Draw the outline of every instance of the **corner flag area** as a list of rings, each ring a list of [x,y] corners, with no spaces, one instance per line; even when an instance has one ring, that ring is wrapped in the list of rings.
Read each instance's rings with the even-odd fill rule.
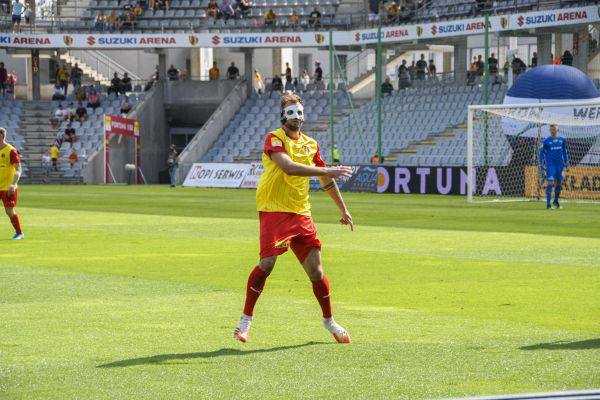
[[[536,202],[484,204],[466,204],[463,197],[345,193],[357,227],[353,233],[339,223],[338,210],[323,192],[312,193],[313,215],[323,242],[323,262],[332,285],[336,317],[352,334],[352,344],[338,345],[321,327],[321,315],[304,273],[291,253],[279,258],[258,305],[249,344],[236,343],[230,335],[240,314],[247,274],[258,259],[258,223],[254,205],[255,191],[160,187],[34,186],[22,185],[20,211],[28,239],[14,243],[7,218],[0,226],[0,399],[131,398],[213,399],[250,398],[431,399],[600,388],[600,328],[600,215],[597,204],[564,202],[564,209],[547,212]]]

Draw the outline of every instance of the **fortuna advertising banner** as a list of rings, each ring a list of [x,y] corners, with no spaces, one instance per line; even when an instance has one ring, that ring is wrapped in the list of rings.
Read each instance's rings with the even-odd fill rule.
[[[195,48],[244,47],[258,48],[285,47],[316,47],[328,45],[328,32],[266,32],[260,33],[246,32],[244,33],[134,34],[14,34],[10,33],[0,34],[0,48],[97,49],[175,48]],[[527,30],[552,26],[581,25],[600,22],[600,7],[596,6],[581,7],[539,11],[498,16],[490,16],[489,21],[489,31],[494,32],[518,30]],[[485,29],[483,17],[409,25],[401,25],[382,28],[382,42],[391,43],[412,42],[416,40],[483,34]],[[333,45],[338,46],[377,43],[377,29],[364,29],[366,30],[333,31]]]

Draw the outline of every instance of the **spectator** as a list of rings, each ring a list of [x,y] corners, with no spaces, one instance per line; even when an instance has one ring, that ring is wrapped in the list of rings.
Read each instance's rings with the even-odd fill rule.
[[[321,24],[321,14],[317,9],[317,7],[314,7],[312,12],[309,15],[309,26],[314,27],[319,27]]]
[[[171,64],[169,70],[168,68],[167,74],[168,80],[173,81],[178,81],[180,77],[180,73],[178,69],[173,66],[175,65]]]
[[[78,161],[78,156],[76,150],[73,148],[71,148],[71,153],[69,157],[69,159],[70,167],[73,168],[74,166]]]
[[[117,20],[117,29],[122,32],[125,29],[131,29],[132,27],[132,22],[129,15],[131,14],[124,10],[122,10]]]
[[[6,70],[3,62],[0,62],[0,93],[2,93],[3,99],[6,94],[6,82],[8,78],[8,74],[7,70]]]
[[[13,32],[16,33],[20,33],[21,31],[20,22],[21,24],[21,16],[23,12],[24,6],[24,4],[19,2],[19,0],[13,0],[12,5],[12,16]]]
[[[132,80],[129,76],[127,72],[125,72],[121,81],[121,89],[122,93],[131,92],[132,90]]]
[[[76,113],[76,109],[73,103],[74,102],[70,102],[64,111],[65,111],[66,119],[70,122],[71,122],[75,119]]]
[[[234,62],[232,62],[230,66],[227,70],[227,78],[231,80],[239,79],[240,75],[239,73],[239,69],[236,67]]]
[[[416,79],[419,80],[425,80],[427,69],[428,66],[426,61],[425,60],[425,56],[426,55],[422,54],[420,55],[420,59],[416,64]]]
[[[288,62],[286,62],[286,68],[284,73],[286,80],[286,82],[292,83],[292,72],[291,67],[290,67]]]
[[[133,11],[134,7],[130,0],[126,0],[126,1],[121,9],[127,13],[131,11]]]
[[[250,13],[250,6],[248,0],[241,0],[237,1],[238,13],[239,18],[243,18],[247,17]]]
[[[27,2],[26,1],[25,6],[23,13],[23,17],[25,18],[25,22],[28,26],[29,25],[31,24],[31,20],[32,10],[29,2]]]
[[[168,153],[167,162],[170,179],[170,183],[171,187],[175,187],[176,183],[176,173],[178,168],[178,164],[179,160],[178,153],[174,144],[169,147]]]
[[[219,7],[216,1],[217,0],[210,0],[207,9],[207,17],[215,19],[218,18],[219,14]]]
[[[397,4],[394,0],[390,5],[387,10],[387,14],[388,22],[393,23],[398,23],[399,21],[400,9]]]
[[[111,32],[119,28],[118,23],[118,19],[116,15],[114,8],[113,10],[111,10],[107,19],[107,26],[109,30]]]
[[[82,123],[86,120],[88,115],[87,110],[83,105],[82,102],[78,102],[78,106],[75,111],[75,116],[77,120],[79,120],[80,123]]]
[[[264,22],[265,26],[269,27],[273,27],[275,24],[276,19],[277,17],[272,8],[266,13],[264,15]]]
[[[333,164],[338,164],[340,163],[340,159],[339,150],[337,146],[337,145],[334,144],[332,151],[332,160]]]
[[[537,52],[533,52],[532,59],[531,58],[531,63],[530,67],[536,67],[538,65],[538,61]]]
[[[279,75],[275,75],[275,76],[272,80],[271,85],[271,89],[269,97],[272,95],[273,91],[283,92],[283,83]]]
[[[53,88],[53,91],[52,100],[65,100],[66,98],[63,87],[61,86],[59,82],[56,82]]]
[[[209,71],[209,80],[218,80],[220,76],[220,72],[217,66],[217,61],[213,62],[213,66]]]
[[[513,72],[514,75],[517,76],[525,72],[527,68],[526,64],[518,57],[515,57],[512,62],[511,65]]]
[[[95,29],[103,32],[106,26],[106,18],[103,10],[100,10],[98,14],[95,19]]]
[[[481,78],[483,77],[485,68],[485,65],[482,59],[482,55],[478,55],[477,58],[476,64],[477,72],[477,76]]]
[[[558,65],[562,64],[562,56],[558,55],[555,57],[552,55],[551,54],[552,60],[552,64],[554,65]]]
[[[467,77],[467,84],[470,85],[474,84],[475,81],[477,77],[477,57],[475,56],[473,57],[473,61],[470,65],[470,68]]]
[[[503,65],[504,79],[506,81],[508,81],[508,75],[510,67],[510,62],[509,64],[508,58]]]
[[[498,60],[495,56],[495,53],[491,53],[491,55],[488,59],[488,61],[490,77],[494,79],[493,83],[495,84],[499,84],[498,73],[499,72],[498,67]]]
[[[220,6],[219,7],[219,16],[225,19],[226,20],[233,17],[234,15],[234,11],[232,7],[228,2],[228,0],[222,0],[222,2]]]
[[[86,100],[86,92],[85,87],[80,87],[79,89],[74,91],[76,100],[79,102],[84,102],[82,101]]]
[[[7,76],[6,83],[6,93],[11,96],[8,96],[13,98],[13,100],[16,99],[16,92],[17,76],[15,71],[14,70]]]
[[[572,66],[573,62],[573,55],[568,50],[564,50],[566,51],[563,54],[562,59],[561,61],[562,65]]]
[[[133,14],[135,15],[136,19],[139,17],[141,17],[143,14],[143,10],[141,5],[138,1],[135,6],[133,10]]]
[[[100,98],[96,91],[94,90],[93,89],[87,97],[88,101],[87,106],[95,110],[95,109],[101,105],[100,102]]]
[[[108,89],[108,94],[113,93],[117,95],[120,93],[121,89],[121,80],[118,76],[118,72],[115,72],[111,81],[111,85]]]
[[[431,79],[436,80],[437,78],[437,69],[434,63],[434,59],[430,59],[429,62],[428,70],[430,78]]]
[[[369,0],[369,13],[368,18],[372,25],[379,21],[379,0]]]
[[[63,89],[63,93],[65,97],[67,96],[69,80],[69,74],[64,64],[60,66],[56,74],[56,78],[58,82],[60,87]]]
[[[187,70],[183,69],[180,73],[180,79],[181,81],[185,81],[189,79],[189,76]]]
[[[70,74],[70,79],[71,83],[75,89],[80,88],[82,79],[83,71],[78,67],[78,63],[74,63],[76,64],[72,67]]]
[[[47,151],[43,154],[42,159],[42,167],[44,178],[44,183],[46,183],[48,178],[49,178],[52,158],[51,160],[49,151]]]
[[[316,61],[315,64],[315,70],[313,74],[313,79],[316,84],[317,84],[321,83],[323,75],[323,72],[319,61]]]
[[[153,10],[154,12],[157,8],[157,1],[155,0],[148,0],[148,8]]]
[[[290,17],[290,27],[295,28],[298,26],[298,16],[295,9],[291,11],[293,12],[292,13]]]
[[[54,171],[58,171],[57,165],[57,161],[59,156],[59,145],[58,147],[56,142],[55,144],[52,145],[50,149],[50,155],[52,162],[52,167]]]
[[[411,82],[415,80],[416,76],[416,72],[417,70],[415,61],[413,60],[411,64],[408,68],[409,73]]]
[[[120,107],[120,113],[124,116],[126,116],[132,109],[132,105],[129,101],[128,97],[126,96],[125,95],[124,100]]]
[[[399,70],[399,90],[407,88],[411,86],[411,77],[410,75],[409,68],[406,68],[402,69],[402,64]]]
[[[298,78],[294,78],[292,84],[295,92],[302,90],[300,87],[299,83]]]
[[[54,128],[55,128],[64,120],[66,115],[63,107],[62,104],[59,104],[52,118],[50,118],[50,121]]]
[[[264,82],[262,77],[260,73],[255,68],[254,73],[254,89],[256,90],[257,94],[261,95],[264,91],[265,90],[264,86]]]
[[[63,140],[70,143],[71,147],[73,146],[73,143],[77,141],[76,133],[75,132],[75,128],[72,127],[71,123],[70,121],[64,131]]]
[[[390,78],[386,78],[385,82],[382,84],[381,89],[382,95],[391,95],[393,92],[393,87],[391,83],[390,82]]]
[[[307,70],[305,69],[304,69],[300,78],[300,83],[302,86],[302,90],[305,91],[307,90],[307,87],[310,83],[310,77]]]

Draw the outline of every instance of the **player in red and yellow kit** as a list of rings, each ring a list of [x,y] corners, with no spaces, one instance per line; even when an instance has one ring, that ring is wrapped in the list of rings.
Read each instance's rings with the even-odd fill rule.
[[[17,204],[18,190],[17,185],[21,175],[21,169],[20,158],[17,150],[11,145],[6,142],[7,132],[5,128],[0,128],[0,199],[2,200],[6,213],[10,220],[16,232],[13,239],[18,240],[25,238],[21,229],[19,217],[14,210]]]
[[[250,327],[253,319],[253,309],[265,285],[266,280],[274,267],[277,257],[291,248],[307,274],[312,283],[313,292],[319,303],[323,314],[323,325],[339,343],[350,343],[350,337],[347,331],[333,320],[329,283],[321,265],[321,243],[317,237],[317,231],[312,219],[309,198],[309,176],[317,176],[323,188],[327,192],[339,209],[341,214],[340,222],[353,228],[353,222],[335,182],[336,178],[351,176],[351,169],[347,166],[328,168],[322,160],[317,142],[300,131],[305,116],[301,99],[295,95],[286,95],[281,97],[281,117],[282,127],[268,134],[265,141],[262,159],[264,170],[258,184],[256,199],[260,222],[260,260],[249,276],[243,313],[234,332],[234,337],[241,342],[247,342]]]

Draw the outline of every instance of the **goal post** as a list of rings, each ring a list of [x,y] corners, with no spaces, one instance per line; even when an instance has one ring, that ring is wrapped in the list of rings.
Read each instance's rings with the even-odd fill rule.
[[[467,172],[467,199],[469,203],[481,201],[534,201],[543,198],[542,194],[546,184],[544,162],[539,158],[543,140],[550,135],[550,126],[556,123],[559,135],[566,138],[570,169],[563,169],[563,188],[561,197],[570,201],[600,202],[600,102],[596,100],[585,102],[581,101],[491,105],[473,105],[468,107],[467,120],[466,156]]]

